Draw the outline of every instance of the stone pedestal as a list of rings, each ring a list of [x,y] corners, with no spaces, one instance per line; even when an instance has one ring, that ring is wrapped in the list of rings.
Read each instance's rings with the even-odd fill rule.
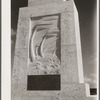
[[[14,62],[12,81],[12,100],[88,100],[87,96],[89,96],[89,88],[86,87],[88,86],[84,83],[83,68],[81,51],[80,34],[79,29],[78,14],[75,6],[73,1],[71,0],[66,1],[58,0],[29,0],[28,5],[29,3],[29,6],[24,8],[20,8],[19,14],[17,35],[15,51]],[[60,89],[55,90],[44,90],[44,88],[41,90],[28,90],[28,80],[29,82],[28,76],[33,74],[34,78],[37,74],[38,76],[45,75],[53,75],[55,76],[60,75]],[[51,85],[54,83],[50,83]],[[41,80],[40,83],[41,85]]]

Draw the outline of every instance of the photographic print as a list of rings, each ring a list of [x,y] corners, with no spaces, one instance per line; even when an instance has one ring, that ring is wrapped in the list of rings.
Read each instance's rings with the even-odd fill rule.
[[[97,0],[11,0],[11,100],[98,100],[98,85],[97,87],[98,79],[98,51],[98,44],[97,16]]]

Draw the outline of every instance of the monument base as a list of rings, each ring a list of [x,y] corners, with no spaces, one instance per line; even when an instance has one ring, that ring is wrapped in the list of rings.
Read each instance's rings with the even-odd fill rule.
[[[25,84],[19,83],[21,84],[13,84],[12,89],[13,90],[12,93],[12,100],[95,100],[95,98],[91,97],[90,96],[89,91],[88,84],[80,83],[72,83],[74,84],[70,83],[62,83],[61,88],[61,90],[55,90],[57,91],[53,90],[55,91],[48,90],[44,91],[45,90],[35,91],[37,90],[33,91],[34,90],[30,91],[25,88],[26,86],[27,88],[26,84]]]

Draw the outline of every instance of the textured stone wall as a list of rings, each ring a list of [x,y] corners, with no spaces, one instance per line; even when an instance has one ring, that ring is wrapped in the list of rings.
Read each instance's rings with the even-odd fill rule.
[[[38,5],[51,3],[62,2],[64,0],[28,0],[28,6],[37,6]]]
[[[80,37],[78,21],[78,16],[76,12],[75,6],[71,0],[64,2],[58,2],[48,3],[43,5],[33,6],[31,5],[30,7],[20,8],[19,15],[16,43],[14,61],[14,65],[12,79],[12,100],[68,100],[88,100],[86,96],[90,94],[87,91],[86,84],[84,84],[83,76],[82,63],[82,59],[80,43]],[[49,90],[45,91],[41,90],[42,91],[28,91],[27,88],[28,75],[50,75],[52,74],[57,75],[57,74],[61,76],[61,83],[60,81],[61,88],[60,90],[50,91]],[[54,45],[48,45],[51,44],[52,41],[56,41],[52,44]],[[53,61],[57,61],[56,63],[52,63],[52,60]],[[40,64],[41,65],[37,66],[36,66],[39,62]],[[47,44],[50,48],[46,47]],[[46,48],[45,52],[42,51]],[[50,60],[51,62],[47,62]]]

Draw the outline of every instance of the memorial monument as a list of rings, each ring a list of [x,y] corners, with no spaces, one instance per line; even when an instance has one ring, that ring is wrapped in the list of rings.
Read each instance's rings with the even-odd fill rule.
[[[84,83],[83,67],[82,60],[81,47],[80,38],[79,25],[78,18],[78,14],[74,3],[73,0],[65,0],[67,1],[59,0],[28,0],[28,7],[20,8],[19,10],[19,14],[18,25],[15,50],[14,63],[12,78],[11,83],[12,81],[12,100],[94,100],[89,98],[89,89],[88,85]]]

